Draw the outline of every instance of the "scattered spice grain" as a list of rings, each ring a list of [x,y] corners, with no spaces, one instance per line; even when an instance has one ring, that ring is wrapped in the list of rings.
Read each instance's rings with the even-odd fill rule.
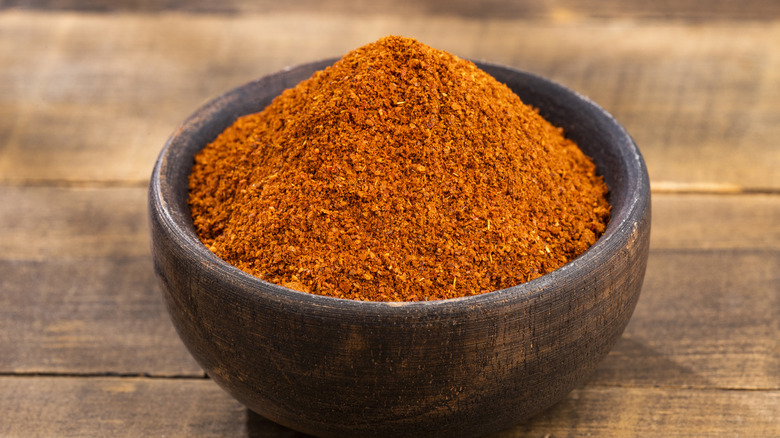
[[[241,117],[198,154],[189,181],[189,204],[201,242],[222,259],[259,278],[297,290],[347,299],[382,301],[413,301],[462,297],[510,287],[549,273],[584,252],[604,232],[610,209],[606,199],[607,189],[592,163],[577,146],[508,89],[472,63],[408,38],[390,36],[346,54],[342,59],[277,97],[263,112]]]

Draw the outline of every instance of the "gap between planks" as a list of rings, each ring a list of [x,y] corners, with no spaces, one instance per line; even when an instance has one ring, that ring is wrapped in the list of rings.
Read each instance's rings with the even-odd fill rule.
[[[119,373],[105,372],[83,373],[71,372],[67,373],[47,372],[0,372],[0,378],[81,378],[85,379],[98,378],[104,379],[111,378],[119,379],[158,380],[211,380],[209,376],[204,373],[200,375],[172,375],[144,373]],[[780,391],[780,386],[767,388],[754,388],[723,386],[683,385],[663,385],[615,384],[609,385],[602,383],[586,381],[578,386],[582,388],[604,388],[645,389],[650,388],[662,390],[690,390],[719,392],[717,391],[752,392],[767,392]]]
[[[773,195],[780,194],[780,189],[765,187],[744,187],[732,184],[712,183],[684,183],[668,181],[651,182],[651,193],[656,194],[692,194],[739,195],[750,194]]]
[[[169,380],[211,380],[205,373],[199,375],[189,374],[165,374],[143,373],[128,373],[106,372],[85,372],[87,373],[71,372],[64,373],[56,372],[0,372],[0,378],[6,377],[23,378],[38,378],[42,377],[55,378],[103,378],[132,379]]]

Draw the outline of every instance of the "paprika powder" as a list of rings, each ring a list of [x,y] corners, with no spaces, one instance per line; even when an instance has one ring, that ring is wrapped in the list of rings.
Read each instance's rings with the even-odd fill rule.
[[[610,211],[606,186],[591,160],[558,128],[549,123],[508,88],[470,62],[408,38],[389,36],[350,52],[340,60],[278,96],[264,111],[239,118],[196,156],[189,181],[189,203],[198,237],[213,253],[242,270],[267,281],[301,291],[347,299],[379,301],[411,301],[455,298],[493,291],[523,283],[555,270],[588,249],[605,230]]]

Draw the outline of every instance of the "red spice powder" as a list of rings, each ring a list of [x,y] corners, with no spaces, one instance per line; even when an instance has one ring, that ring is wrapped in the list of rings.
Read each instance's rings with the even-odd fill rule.
[[[225,261],[264,280],[306,292],[356,300],[409,301],[453,298],[494,291],[529,281],[562,266],[589,248],[604,231],[611,211],[606,199],[607,189],[590,159],[572,142],[502,84],[470,62],[410,39],[390,36],[349,53],[339,61],[277,97],[264,111],[240,118],[197,155],[190,178],[189,204],[201,242]]]

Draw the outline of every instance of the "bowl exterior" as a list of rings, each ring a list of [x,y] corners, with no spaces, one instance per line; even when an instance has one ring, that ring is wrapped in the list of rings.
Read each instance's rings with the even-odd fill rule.
[[[613,216],[604,236],[583,255],[558,270],[523,285],[473,297],[420,303],[382,303],[349,301],[297,292],[253,278],[215,257],[197,239],[186,204],[187,182],[193,155],[239,116],[263,109],[277,94],[332,62],[326,61],[283,71],[232,91],[203,106],[174,133],[158,159],[150,185],[149,204],[152,250],[155,268],[170,316],[186,347],[214,381],[253,411],[287,427],[318,436],[349,437],[388,436],[477,436],[511,427],[563,399],[609,352],[627,325],[639,296],[647,261],[650,229],[650,195],[646,169],[634,142],[611,116],[578,94],[536,76],[503,67],[479,64],[577,141],[594,160],[610,188]]]

